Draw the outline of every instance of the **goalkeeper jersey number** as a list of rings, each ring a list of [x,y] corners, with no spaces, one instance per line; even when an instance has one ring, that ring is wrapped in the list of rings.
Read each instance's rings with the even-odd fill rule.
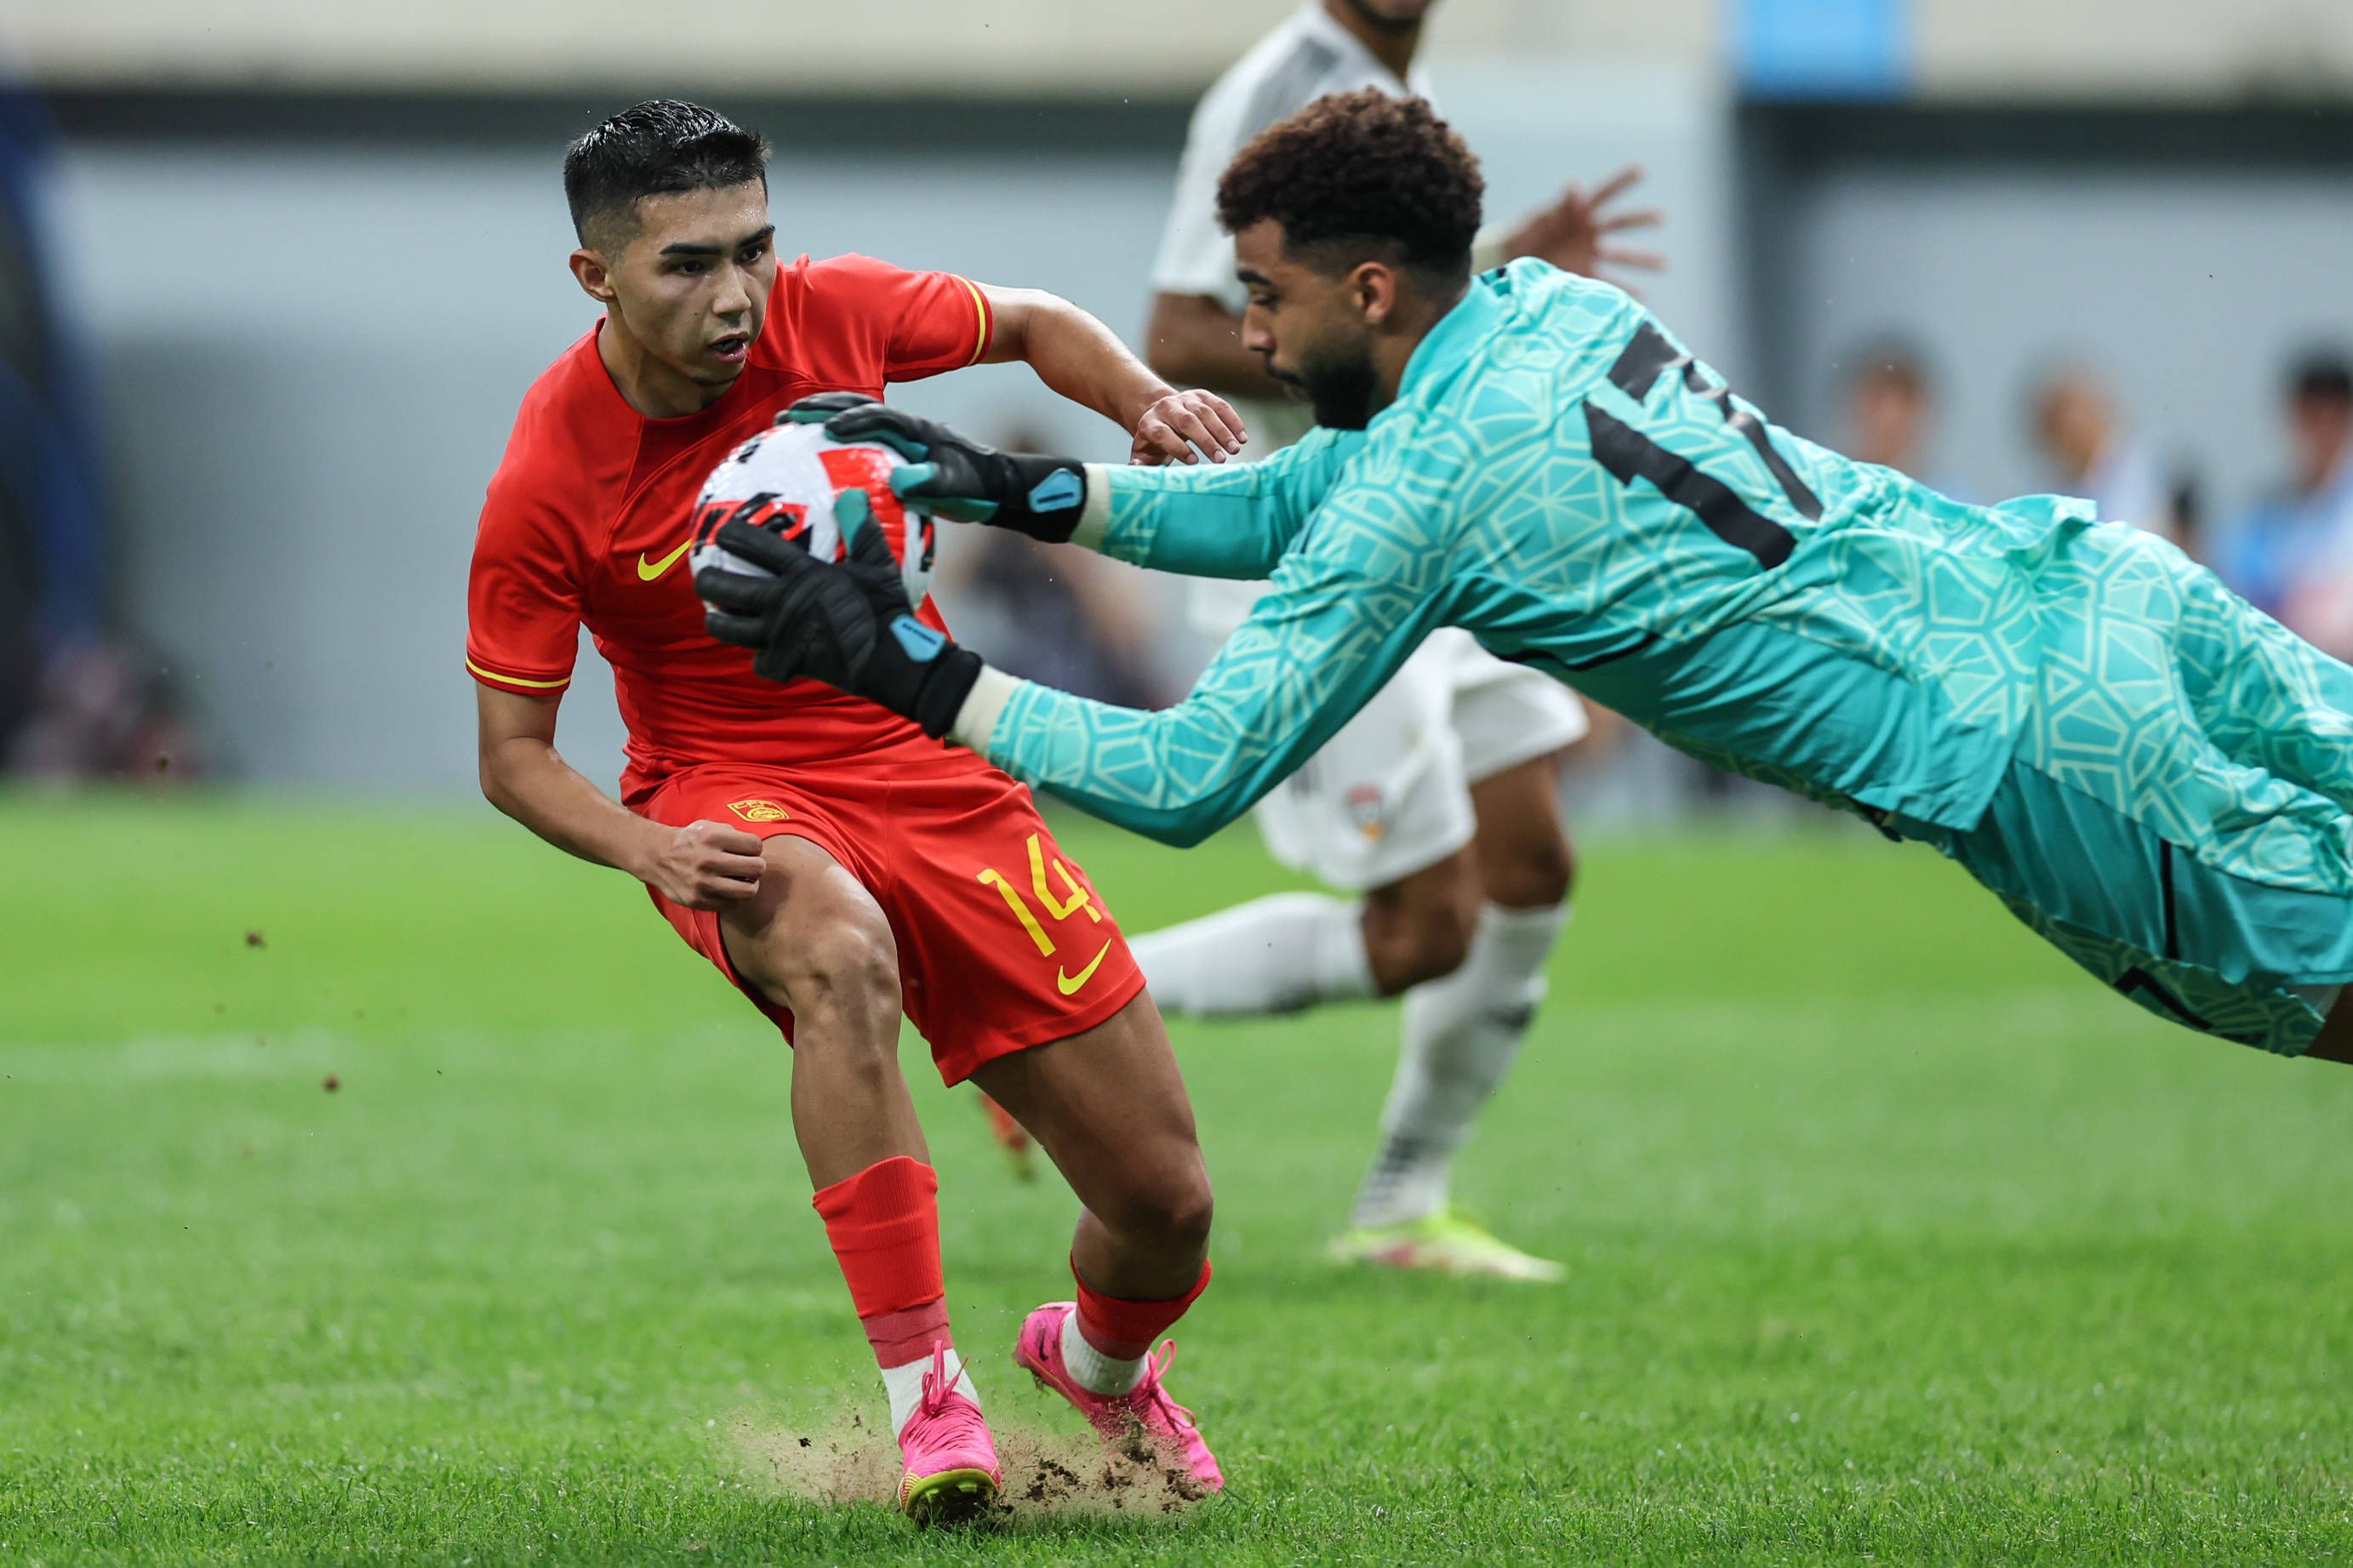
[[[1772,426],[1621,290],[1525,259],[1482,276],[1416,350],[1395,402],[1359,434],[1320,430],[1267,462],[1236,469],[1111,469],[1102,549],[1124,559],[1194,574],[1272,577],[1273,587],[1179,708],[1151,715],[1098,708],[1036,687],[1018,689],[992,730],[989,752],[1002,764],[1136,829],[1187,840],[1231,817],[1320,745],[1436,626],[1463,626],[1497,655],[1544,668],[1683,748],[1749,774],[1837,803],[1957,825],[1982,812],[2022,712],[2031,619],[2011,553],[2082,514],[2077,504],[2037,499],[1990,510],[1959,506],[1886,469],[1855,463]]]

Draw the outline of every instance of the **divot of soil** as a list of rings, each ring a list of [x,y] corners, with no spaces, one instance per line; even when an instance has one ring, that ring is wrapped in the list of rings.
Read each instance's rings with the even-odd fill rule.
[[[989,1517],[1000,1524],[1038,1518],[1177,1513],[1207,1494],[1189,1474],[1143,1442],[1106,1449],[1092,1434],[1049,1433],[992,1421],[1005,1481]],[[729,1443],[752,1476],[781,1495],[828,1505],[871,1503],[895,1509],[901,1475],[899,1452],[857,1413],[846,1413],[819,1423],[776,1424],[769,1415],[740,1415],[721,1423]]]

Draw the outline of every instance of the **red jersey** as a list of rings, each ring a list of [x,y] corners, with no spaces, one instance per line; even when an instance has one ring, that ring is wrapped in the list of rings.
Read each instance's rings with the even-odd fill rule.
[[[985,295],[955,274],[907,271],[860,255],[811,262],[806,256],[780,270],[762,330],[737,380],[709,408],[679,418],[647,418],[625,401],[601,361],[594,328],[542,374],[526,395],[480,517],[470,580],[467,669],[491,688],[546,695],[569,684],[582,624],[615,672],[617,701],[628,732],[623,797],[634,805],[675,771],[702,763],[806,763],[900,748],[936,756],[942,747],[887,710],[809,681],[780,685],[754,675],[750,653],[710,637],[686,563],[693,500],[712,468],[786,405],[809,394],[847,389],[881,396],[886,383],[913,380],[975,363],[987,349],[992,323]]]

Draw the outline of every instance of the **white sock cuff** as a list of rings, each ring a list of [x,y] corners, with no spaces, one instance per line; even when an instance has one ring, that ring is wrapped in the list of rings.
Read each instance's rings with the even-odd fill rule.
[[[1060,1345],[1066,1368],[1080,1385],[1099,1395],[1114,1396],[1131,1392],[1141,1381],[1145,1358],[1125,1360],[1107,1355],[1087,1342],[1080,1327],[1076,1310],[1064,1318]]]
[[[880,1370],[891,1407],[892,1432],[894,1436],[902,1430],[920,1403],[923,1380],[931,1369],[932,1357],[928,1353],[916,1361]],[[945,1351],[945,1368],[949,1387],[973,1400],[976,1405],[979,1405],[976,1390],[957,1352],[952,1347]]]
[[[1559,904],[1529,909],[1514,909],[1490,903],[1482,908],[1477,942],[1489,946],[1495,966],[1507,972],[1541,973],[1551,951],[1570,919],[1571,905],[1566,900]]]

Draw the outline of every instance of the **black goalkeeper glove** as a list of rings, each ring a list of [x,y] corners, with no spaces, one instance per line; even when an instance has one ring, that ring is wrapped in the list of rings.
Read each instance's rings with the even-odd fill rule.
[[[864,495],[850,489],[836,500],[836,515],[848,545],[841,563],[821,563],[800,547],[750,523],[730,521],[718,529],[713,542],[773,576],[708,567],[695,574],[695,588],[706,604],[706,628],[719,640],[753,649],[754,672],[771,680],[816,679],[912,720],[934,739],[945,736],[983,667],[982,659],[914,617],[889,545],[867,511]]]
[[[860,393],[819,394],[798,400],[785,414],[794,423],[822,423],[828,435],[840,441],[871,441],[888,446],[911,460],[891,475],[893,491],[946,519],[1013,529],[1047,542],[1067,542],[1080,521],[1088,492],[1083,463],[1057,457],[1003,453],[939,423],[889,406]]]

